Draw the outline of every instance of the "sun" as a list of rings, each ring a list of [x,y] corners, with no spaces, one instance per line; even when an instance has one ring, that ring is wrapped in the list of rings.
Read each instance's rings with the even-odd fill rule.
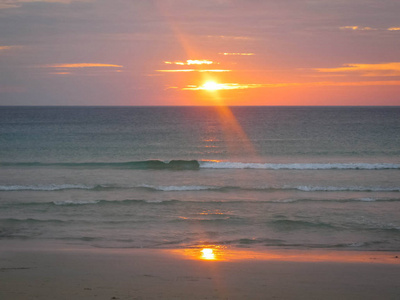
[[[205,82],[202,86],[202,88],[205,90],[212,91],[219,90],[220,88],[220,84],[219,84],[214,81],[209,81]]]

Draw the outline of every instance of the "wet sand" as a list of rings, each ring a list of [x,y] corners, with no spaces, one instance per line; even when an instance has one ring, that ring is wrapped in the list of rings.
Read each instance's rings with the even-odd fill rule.
[[[214,256],[207,260],[199,250],[107,249],[87,248],[70,245],[51,245],[43,243],[0,241],[0,299],[140,299],[400,299],[400,258],[395,258],[400,254],[384,252],[363,252],[277,251],[217,250]]]

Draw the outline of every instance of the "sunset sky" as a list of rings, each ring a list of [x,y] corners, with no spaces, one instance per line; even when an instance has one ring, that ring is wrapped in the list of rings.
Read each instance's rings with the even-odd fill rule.
[[[400,1],[392,0],[152,0],[0,0],[0,105],[246,105],[400,105]]]

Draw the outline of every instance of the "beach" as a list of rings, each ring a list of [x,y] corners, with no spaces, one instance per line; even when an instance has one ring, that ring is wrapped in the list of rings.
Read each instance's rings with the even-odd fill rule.
[[[209,260],[181,255],[182,251],[175,252],[170,250],[154,249],[98,249],[61,245],[49,245],[44,243],[10,242],[3,243],[0,255],[0,298],[20,300],[31,299],[223,299],[398,299],[400,288],[398,277],[400,273],[400,261],[394,253],[342,253],[343,260],[338,253],[330,260],[330,255],[322,257],[320,252],[306,251],[296,253],[289,251],[279,250],[280,256],[268,258],[264,255],[256,256],[246,255],[224,260]],[[236,255],[241,252],[245,254],[246,250],[242,248]]]

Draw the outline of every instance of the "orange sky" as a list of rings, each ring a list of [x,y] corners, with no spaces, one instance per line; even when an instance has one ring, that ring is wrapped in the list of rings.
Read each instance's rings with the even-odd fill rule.
[[[116,0],[0,0],[0,105],[400,105],[400,59],[397,54],[400,47],[400,2],[387,0],[311,1],[303,0],[271,1],[221,0],[217,1],[171,0],[128,1]]]

